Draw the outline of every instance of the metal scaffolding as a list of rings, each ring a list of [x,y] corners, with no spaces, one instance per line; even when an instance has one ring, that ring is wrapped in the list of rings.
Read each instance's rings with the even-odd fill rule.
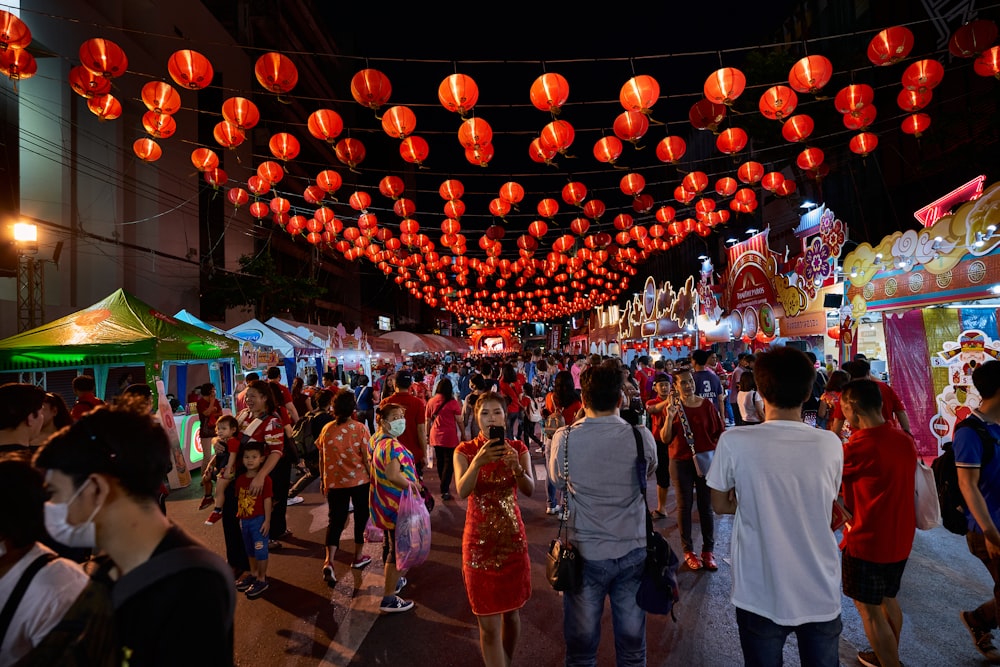
[[[45,320],[44,309],[44,260],[36,260],[32,255],[21,254],[18,261],[17,286],[18,333],[43,325]]]

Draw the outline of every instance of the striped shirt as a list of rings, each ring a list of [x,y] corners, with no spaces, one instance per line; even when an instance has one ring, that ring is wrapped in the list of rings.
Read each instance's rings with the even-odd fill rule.
[[[409,450],[397,440],[383,433],[372,437],[370,450],[371,458],[371,485],[369,495],[370,516],[374,525],[385,530],[395,529],[399,505],[404,490],[395,486],[387,477],[387,470],[391,461],[397,458],[403,476],[413,484],[417,484],[417,479],[414,460]]]

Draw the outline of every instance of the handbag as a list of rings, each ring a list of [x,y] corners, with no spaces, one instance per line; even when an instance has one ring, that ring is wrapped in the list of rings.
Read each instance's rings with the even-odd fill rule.
[[[705,477],[709,471],[714,455],[714,450],[696,452],[694,443],[694,439],[686,413],[684,405],[680,403],[680,408],[679,415],[686,440],[691,451],[696,472],[699,477]]]
[[[831,530],[835,532],[851,521],[853,515],[846,507],[843,496],[838,495],[833,502],[831,517]]]
[[[670,615],[675,621],[674,606],[679,600],[679,590],[676,575],[679,565],[679,559],[663,535],[654,529],[646,498],[646,461],[638,428],[632,427],[636,444],[637,456],[636,466],[641,494],[646,511],[646,533],[647,537],[646,558],[636,595],[636,604],[648,613]]]
[[[569,514],[569,498],[571,494],[567,488],[565,494],[565,510],[560,517],[559,531],[556,538],[551,541],[547,554],[546,563],[546,577],[554,590],[564,592],[572,592],[578,590],[582,582],[583,560],[575,547],[568,540],[567,518]],[[564,477],[568,484],[569,473],[568,462],[568,450],[569,432],[563,445],[564,455],[563,465]],[[565,539],[562,537],[565,530]]]
[[[942,518],[940,504],[937,493],[937,489],[933,471],[922,459],[918,458],[915,474],[915,496],[916,528],[923,530],[930,530],[942,524]]]

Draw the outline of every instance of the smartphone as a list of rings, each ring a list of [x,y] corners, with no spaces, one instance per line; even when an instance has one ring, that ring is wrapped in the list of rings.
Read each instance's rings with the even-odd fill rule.
[[[500,444],[495,446],[505,446],[505,428],[502,426],[489,426],[488,439],[491,440],[498,440]]]

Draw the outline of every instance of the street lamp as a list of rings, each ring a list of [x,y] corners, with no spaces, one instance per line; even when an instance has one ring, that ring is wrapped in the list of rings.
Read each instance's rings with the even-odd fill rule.
[[[13,225],[14,239],[18,254],[17,289],[18,333],[43,325],[44,321],[44,261],[36,261],[34,256],[38,250],[38,236],[37,225],[30,222],[18,222]]]

